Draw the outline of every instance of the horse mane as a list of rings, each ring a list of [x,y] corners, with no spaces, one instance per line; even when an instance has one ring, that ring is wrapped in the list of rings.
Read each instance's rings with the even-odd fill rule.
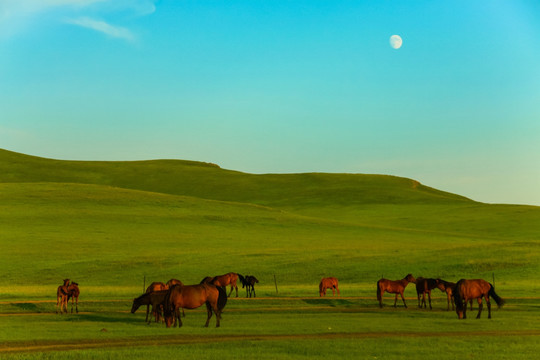
[[[203,278],[199,284],[212,283],[215,277],[208,276],[204,278]]]
[[[247,284],[248,286],[248,284],[245,277],[240,274],[237,274],[239,279],[242,284],[243,289]]]

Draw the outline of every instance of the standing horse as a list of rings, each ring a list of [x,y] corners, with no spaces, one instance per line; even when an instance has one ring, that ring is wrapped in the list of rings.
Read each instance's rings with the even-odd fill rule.
[[[383,306],[382,299],[384,292],[392,293],[396,294],[395,297],[394,307],[397,307],[397,302],[398,294],[401,295],[402,300],[404,304],[405,308],[407,308],[403,293],[407,285],[411,282],[416,284],[416,280],[412,274],[408,274],[404,279],[400,280],[394,280],[380,279],[377,283],[377,298],[379,302],[381,309]]]
[[[78,283],[72,281],[70,285],[69,285],[67,289],[68,291],[66,303],[66,306],[70,299],[72,300],[71,305],[71,313],[73,313],[73,305],[75,301],[76,313],[78,313],[78,301],[80,293],[80,290],[78,286]]]
[[[65,308],[65,312],[67,313],[67,302],[68,288],[70,280],[68,279],[64,279],[63,281],[63,285],[59,286],[57,289],[57,296],[56,313],[58,313],[58,308],[60,308],[60,313],[62,314]]]
[[[257,283],[259,283],[259,281],[256,277],[251,275],[247,275],[244,280],[243,283],[243,288],[245,284],[246,290],[246,297],[250,297],[251,299],[251,296],[256,297],[254,286]]]
[[[443,292],[447,293],[447,311],[451,310],[450,309],[450,302],[452,306],[452,310],[456,309],[455,308],[455,304],[453,295],[453,291],[456,285],[456,283],[450,282],[445,281],[441,279],[437,279],[438,283],[437,287]],[[473,308],[473,299],[470,299],[470,309],[472,312]]]
[[[229,284],[231,287],[230,291],[228,295],[229,297],[232,293],[233,289],[236,289],[236,297],[238,297],[238,288],[236,283],[239,277],[242,279],[243,277],[242,275],[232,272],[226,274],[213,277],[205,277],[199,284],[211,284],[220,287],[226,288]]]
[[[416,280],[416,289],[418,300],[418,304],[419,308],[423,308],[421,307],[427,308],[425,297],[427,292],[428,297],[430,309],[432,309],[431,300],[431,290],[435,289],[438,285],[438,279],[418,277]],[[420,298],[421,293],[422,295],[422,302]]]
[[[157,291],[146,293],[134,299],[132,304],[131,313],[135,313],[141,305],[146,305],[148,306],[152,305],[152,311],[155,317],[155,322],[159,322],[160,318],[161,311],[161,307],[163,306],[168,290],[160,290]],[[148,321],[148,311],[146,321],[149,325],[152,321]]]
[[[491,309],[490,296],[494,299],[499,308],[504,304],[504,300],[498,296],[495,292],[493,285],[484,280],[480,279],[469,280],[461,279],[457,283],[453,293],[455,302],[456,310],[459,319],[466,319],[467,301],[474,299],[478,299],[479,310],[476,318],[479,319],[483,308],[482,298],[484,298],[487,304],[488,310],[488,318],[491,319]]]
[[[322,278],[319,285],[319,291],[320,297],[321,297],[326,295],[326,290],[328,289],[332,289],[333,295],[334,297],[335,295],[336,289],[339,297],[340,296],[340,292],[338,286],[338,279],[334,277],[330,277],[326,278]]]
[[[158,291],[168,290],[168,289],[167,285],[161,282],[152,282],[147,288],[145,292],[147,294]],[[146,320],[148,323],[148,318],[149,314],[150,304],[147,304],[146,316]],[[154,308],[153,311],[155,311],[159,310],[158,308]],[[155,314],[153,315],[157,317],[157,314],[153,313]]]
[[[222,287],[209,284],[181,286],[177,285],[172,287],[167,293],[165,300],[165,309],[164,314],[166,326],[170,328],[174,320],[174,326],[182,327],[182,322],[179,311],[179,308],[194,309],[206,304],[208,317],[204,327],[208,327],[213,311],[216,315],[216,327],[220,327],[221,314],[227,302],[227,296],[226,292]]]

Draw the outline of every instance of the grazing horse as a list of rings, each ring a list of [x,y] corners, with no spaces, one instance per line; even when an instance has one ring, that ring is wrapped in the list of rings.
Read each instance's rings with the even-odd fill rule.
[[[382,299],[384,292],[392,293],[396,294],[395,297],[394,307],[397,307],[397,302],[398,294],[401,295],[402,300],[404,304],[405,308],[407,308],[403,293],[407,285],[411,282],[416,284],[416,280],[411,273],[406,276],[406,277],[401,280],[394,280],[380,279],[377,283],[377,298],[382,309]]]
[[[428,297],[430,309],[432,309],[431,300],[431,290],[435,289],[438,285],[438,279],[418,277],[416,280],[416,289],[418,300],[418,304],[419,308],[423,308],[421,307],[427,308],[425,297],[427,292]],[[422,293],[422,300],[420,300],[420,296]]]
[[[65,312],[67,313],[67,301],[68,289],[70,280],[68,279],[64,279],[63,281],[63,285],[62,285],[57,288],[57,296],[56,313],[58,313],[58,308],[60,308],[60,313],[62,314],[65,308]]]
[[[483,308],[482,298],[484,298],[487,304],[488,310],[488,318],[491,319],[491,309],[490,296],[494,299],[499,308],[504,304],[504,300],[498,296],[495,292],[493,285],[484,280],[480,279],[469,280],[461,279],[457,283],[453,292],[457,314],[459,319],[466,319],[467,301],[474,299],[478,299],[479,310],[476,318],[479,319]]]
[[[243,288],[245,285],[246,289],[246,297],[247,297],[251,298],[253,294],[253,297],[256,297],[256,295],[254,287],[256,283],[259,283],[259,281],[255,276],[249,275],[248,275],[244,278],[240,277],[240,275],[239,275]]]
[[[160,318],[161,311],[161,307],[163,306],[168,290],[160,290],[157,291],[146,293],[134,299],[132,304],[131,313],[135,313],[141,305],[146,305],[148,306],[152,305],[152,311],[155,317],[155,322],[159,322]],[[148,311],[146,321],[149,325],[152,321],[148,321]]]
[[[220,287],[226,288],[229,284],[231,287],[230,291],[228,295],[229,297],[232,293],[233,289],[236,289],[236,297],[238,297],[238,288],[236,283],[239,277],[242,279],[242,275],[232,272],[226,274],[213,277],[205,277],[199,284],[211,284]]]
[[[145,292],[147,294],[158,291],[168,290],[168,289],[167,285],[161,282],[152,282],[147,288]],[[146,316],[146,320],[148,323],[148,318],[149,314],[150,304],[147,304]],[[159,310],[156,308],[154,308],[154,310]],[[154,313],[155,317],[156,316],[158,315]]]
[[[319,291],[320,297],[321,297],[326,295],[326,290],[328,289],[332,289],[333,295],[334,297],[335,295],[336,289],[339,297],[340,296],[340,292],[338,286],[338,279],[334,277],[330,277],[326,278],[322,278],[319,285]]]
[[[70,299],[72,300],[71,305],[71,313],[73,313],[73,305],[75,301],[76,313],[78,313],[78,301],[80,293],[80,290],[78,286],[78,283],[72,281],[68,288],[67,287],[68,292],[66,302],[66,306]]]
[[[164,310],[165,323],[168,328],[172,325],[174,320],[174,326],[182,327],[182,322],[179,311],[179,308],[194,309],[206,304],[208,317],[204,327],[208,327],[213,311],[216,315],[216,327],[220,327],[221,314],[227,302],[227,296],[226,292],[222,287],[209,284],[181,286],[177,285],[172,287],[166,294]]]

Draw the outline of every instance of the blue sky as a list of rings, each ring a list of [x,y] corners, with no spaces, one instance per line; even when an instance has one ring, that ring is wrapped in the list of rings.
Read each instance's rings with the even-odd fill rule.
[[[217,163],[224,168],[253,173],[331,172],[390,174],[416,179],[426,185],[488,203],[540,204],[540,21],[540,2],[532,0],[376,1],[247,1],[55,0],[0,0],[0,148],[44,157],[79,160],[141,160],[162,158],[185,159]],[[403,46],[396,50],[388,42],[393,33],[403,37]]]

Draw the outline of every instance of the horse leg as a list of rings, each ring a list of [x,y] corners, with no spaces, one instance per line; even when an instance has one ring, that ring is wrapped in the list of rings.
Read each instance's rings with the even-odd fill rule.
[[[488,319],[491,319],[491,305],[490,301],[489,296],[490,295],[485,296],[488,310]]]
[[[427,294],[428,294],[428,298],[430,307],[430,310],[432,310],[431,299],[431,291],[428,291]]]
[[[422,306],[420,294],[420,292],[417,292],[418,303],[418,307],[421,308]]]
[[[144,320],[148,323],[149,310],[150,304],[147,304],[146,316],[146,320]]]
[[[478,298],[478,303],[479,309],[476,319],[480,319],[482,310],[483,308],[482,298]]]
[[[255,290],[253,285],[252,288],[253,297],[257,297],[256,296]]]
[[[333,286],[332,288],[333,296],[335,296],[335,287]]]
[[[407,307],[404,297],[403,292],[400,292],[401,297],[405,307],[406,309]],[[397,293],[396,295],[396,303],[397,301]]]
[[[175,328],[178,320],[178,326],[179,328],[183,326],[183,324],[180,315],[180,307],[176,308],[175,309],[174,315],[175,317]],[[183,307],[182,310],[183,312]],[[185,313],[184,316],[185,318]]]
[[[78,295],[75,300],[76,308],[76,313],[78,313]]]
[[[396,292],[395,297],[394,307],[398,307],[397,306],[398,292],[397,294]]]
[[[336,286],[336,290],[339,297],[340,296],[340,292],[338,286]]]
[[[207,300],[206,304],[207,310],[207,316],[208,314],[207,320],[205,324],[205,327],[208,327],[210,319],[212,316],[212,308],[209,302]],[[219,318],[216,313],[217,319],[217,323],[219,323]]]

